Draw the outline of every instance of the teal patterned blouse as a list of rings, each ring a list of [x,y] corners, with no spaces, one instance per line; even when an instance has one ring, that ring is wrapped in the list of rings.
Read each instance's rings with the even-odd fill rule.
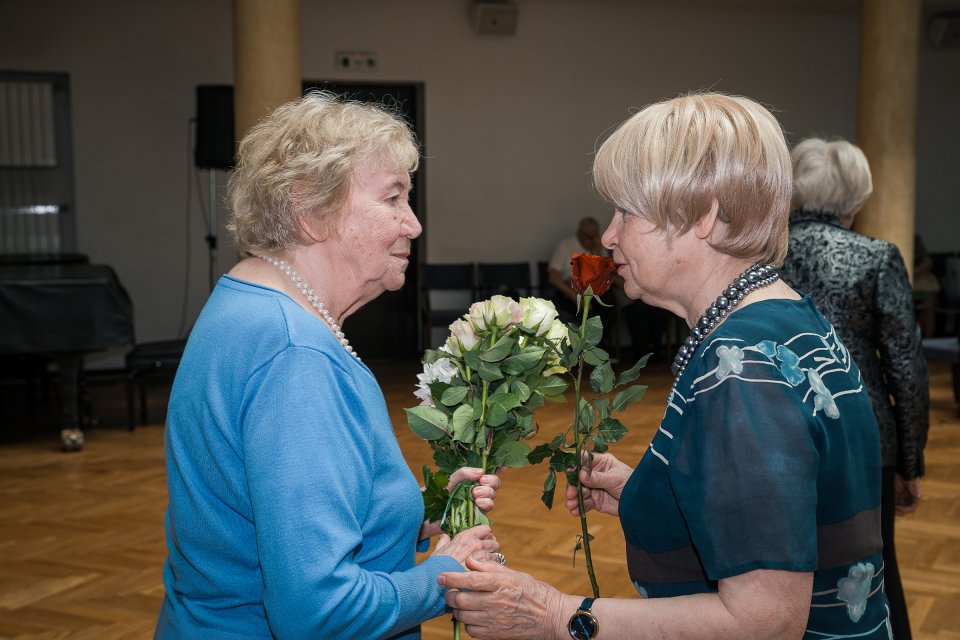
[[[629,572],[639,592],[646,597],[664,597],[716,591],[719,580],[761,568],[815,573],[806,638],[890,638],[887,603],[883,588],[880,524],[880,452],[877,425],[858,369],[835,332],[809,299],[760,301],[737,310],[699,346],[670,396],[662,423],[623,492],[619,512],[626,538]]]

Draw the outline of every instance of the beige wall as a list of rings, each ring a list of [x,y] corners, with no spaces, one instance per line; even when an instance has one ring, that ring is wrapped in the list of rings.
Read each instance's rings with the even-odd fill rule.
[[[513,37],[478,36],[470,29],[466,0],[356,0],[349,2],[302,0],[302,74],[308,79],[424,82],[425,88],[428,235],[427,254],[432,261],[546,259],[555,241],[569,232],[584,213],[608,220],[609,213],[588,188],[591,153],[606,132],[643,104],[693,89],[710,88],[752,96],[776,108],[791,141],[810,134],[856,136],[858,19],[855,2],[839,10],[808,8],[771,9],[737,3],[653,3],[623,0],[521,0],[518,31]],[[0,69],[69,72],[72,89],[79,247],[95,261],[113,264],[134,299],[139,340],[172,338],[179,327],[188,233],[191,258],[188,322],[194,318],[207,294],[207,257],[197,197],[188,230],[184,229],[187,175],[192,168],[188,121],[194,114],[196,84],[232,83],[231,0],[85,0],[0,0]],[[924,39],[921,61],[918,146],[918,227],[930,250],[960,249],[958,162],[960,97],[960,49],[932,52]],[[374,50],[380,58],[378,71],[346,73],[334,68],[335,51]],[[234,252],[222,237],[219,267],[229,269]],[[198,176],[206,189],[206,171]]]

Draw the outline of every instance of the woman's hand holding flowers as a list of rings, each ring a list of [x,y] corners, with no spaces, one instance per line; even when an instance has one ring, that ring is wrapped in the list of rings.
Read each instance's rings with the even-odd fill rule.
[[[587,460],[589,453],[584,453],[584,465],[579,477],[583,490],[583,503],[586,511],[593,510],[611,515],[618,516],[619,501],[622,491],[633,470],[610,453],[592,453],[592,463]],[[564,505],[573,517],[579,517],[576,486],[568,484],[566,489]]]
[[[568,635],[563,614],[564,610],[574,611],[581,600],[563,593],[525,573],[514,571],[495,562],[485,562],[472,559],[467,562],[468,573],[442,573],[437,580],[440,586],[451,589],[446,596],[447,605],[454,610],[454,616],[464,624],[467,632],[473,637],[483,639],[519,639],[550,638]]]
[[[444,533],[438,540],[436,547],[432,555],[450,556],[466,567],[468,559],[498,563],[494,556],[499,552],[500,546],[489,525],[478,525],[461,532],[451,539],[449,535]]]
[[[501,486],[501,480],[499,476],[494,474],[484,474],[480,468],[472,467],[462,467],[453,473],[447,486],[448,491],[453,490],[461,481],[476,481],[478,484],[472,488],[472,496],[477,507],[485,512],[493,511],[495,504],[495,497]],[[424,521],[419,534],[419,539],[423,540],[441,532],[440,522]]]

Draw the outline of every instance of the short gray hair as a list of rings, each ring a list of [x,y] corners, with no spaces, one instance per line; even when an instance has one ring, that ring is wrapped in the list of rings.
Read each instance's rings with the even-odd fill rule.
[[[302,98],[282,105],[252,128],[239,144],[236,167],[229,178],[228,192],[232,208],[227,228],[233,233],[238,250],[245,252],[274,251],[309,242],[298,223],[302,214],[327,232],[331,230],[348,196],[352,177],[359,164],[373,157],[384,168],[412,173],[418,166],[419,154],[413,133],[407,123],[381,106],[345,100],[330,92],[314,91]]]
[[[627,120],[600,146],[593,165],[594,181],[600,196],[626,214],[639,215],[670,235],[685,233],[710,211],[714,199],[718,200],[722,220],[728,223],[725,235],[711,244],[716,250],[735,257],[779,265],[786,253],[791,181],[790,159],[780,122],[765,108],[749,98],[718,93],[694,93],[647,106]]]
[[[851,221],[872,192],[872,179],[868,160],[860,148],[841,138],[830,141],[819,138],[809,138],[798,143],[791,152],[794,180],[792,203],[795,208],[835,214],[846,223]]]

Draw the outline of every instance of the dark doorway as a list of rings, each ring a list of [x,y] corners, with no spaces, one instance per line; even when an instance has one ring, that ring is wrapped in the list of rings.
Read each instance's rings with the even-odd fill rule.
[[[419,266],[421,262],[423,240],[423,235],[412,244],[410,262],[404,287],[400,291],[384,293],[349,318],[345,324],[344,331],[360,356],[365,359],[393,359],[418,357],[418,333],[420,326],[418,319]],[[350,99],[387,106],[403,116],[412,127],[421,146],[421,163],[412,178],[411,206],[425,230],[426,227],[425,196],[425,139],[423,127],[423,87],[421,83],[376,84],[317,81],[304,81],[304,92],[314,89],[328,90]]]

